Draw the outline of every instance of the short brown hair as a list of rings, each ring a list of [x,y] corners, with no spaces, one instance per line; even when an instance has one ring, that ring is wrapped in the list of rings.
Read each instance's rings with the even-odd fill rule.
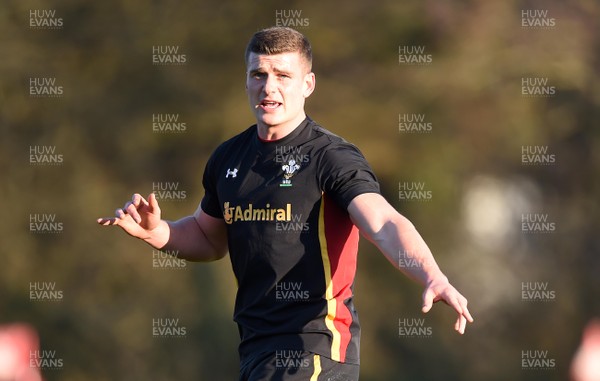
[[[310,43],[306,37],[301,33],[289,27],[271,27],[259,31],[254,34],[248,44],[245,53],[245,60],[247,65],[250,53],[270,55],[293,52],[299,52],[307,63],[309,72],[312,67],[312,51]]]

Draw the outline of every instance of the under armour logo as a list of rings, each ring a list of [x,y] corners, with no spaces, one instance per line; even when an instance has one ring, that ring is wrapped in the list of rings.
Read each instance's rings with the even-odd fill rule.
[[[231,175],[232,179],[233,178],[237,177],[237,174],[238,170],[239,169],[235,168],[232,170],[229,168],[228,167],[225,178],[226,177],[227,179]]]

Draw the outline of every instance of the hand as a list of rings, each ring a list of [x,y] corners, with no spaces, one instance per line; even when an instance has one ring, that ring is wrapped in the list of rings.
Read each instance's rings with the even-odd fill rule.
[[[160,226],[161,220],[161,213],[156,196],[152,192],[146,201],[141,195],[136,193],[132,196],[132,200],[126,203],[124,207],[117,209],[115,213],[116,217],[112,218],[101,218],[97,219],[98,223],[105,226],[116,225],[120,227],[127,233],[132,236],[140,239],[147,240],[151,238],[151,234],[153,230]]]
[[[455,330],[464,335],[467,321],[472,323],[474,320],[467,308],[467,299],[463,296],[448,282],[447,277],[442,279],[435,279],[427,284],[426,288],[423,294],[423,305],[422,309],[423,313],[427,313],[435,302],[442,301],[452,307],[459,314],[455,324]]]

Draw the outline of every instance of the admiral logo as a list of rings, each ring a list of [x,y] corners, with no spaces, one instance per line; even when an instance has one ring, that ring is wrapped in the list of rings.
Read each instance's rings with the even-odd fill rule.
[[[400,45],[398,50],[399,54],[399,64],[408,65],[428,65],[432,63],[432,54],[425,54],[425,46],[404,46]]]
[[[58,358],[55,350],[30,350],[29,357],[29,367],[44,370],[57,370],[63,368],[64,362],[62,358]]]
[[[264,208],[255,208],[253,204],[249,204],[245,209],[240,206],[230,206],[230,202],[225,202],[223,210],[224,219],[227,224],[231,224],[235,222],[269,221],[292,221],[292,205],[288,203],[284,208],[271,208],[271,204],[267,203]]]
[[[183,65],[187,63],[187,59],[186,54],[179,53],[180,47],[175,45],[159,45],[157,46],[153,46],[152,50],[153,54],[152,59],[153,65]]]
[[[63,29],[63,19],[56,16],[56,9],[45,9],[31,10],[30,8],[29,15],[29,27],[32,29]]]
[[[399,114],[399,131],[402,133],[428,133],[432,132],[432,122],[425,122],[425,114]]]
[[[180,114],[153,114],[152,119],[152,128],[153,132],[158,133],[183,133],[187,131],[187,126],[185,122],[180,122],[179,120]]]
[[[433,333],[432,327],[425,326],[425,318],[400,318],[399,321],[399,336],[409,338],[430,338]]]

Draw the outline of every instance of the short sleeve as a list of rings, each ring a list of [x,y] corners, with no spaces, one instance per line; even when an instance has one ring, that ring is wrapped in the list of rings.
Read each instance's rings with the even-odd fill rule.
[[[319,164],[318,175],[321,189],[341,207],[346,210],[353,199],[357,196],[364,193],[380,193],[380,187],[375,175],[368,163],[358,148],[351,144],[344,141],[339,143],[332,144],[326,147]]]
[[[201,207],[204,212],[213,217],[218,218],[223,218],[223,216],[219,200],[217,194],[217,187],[216,189],[217,177],[214,175],[217,173],[214,167],[216,161],[216,151],[209,159],[205,168],[202,181],[205,192],[204,196],[201,202]]]

